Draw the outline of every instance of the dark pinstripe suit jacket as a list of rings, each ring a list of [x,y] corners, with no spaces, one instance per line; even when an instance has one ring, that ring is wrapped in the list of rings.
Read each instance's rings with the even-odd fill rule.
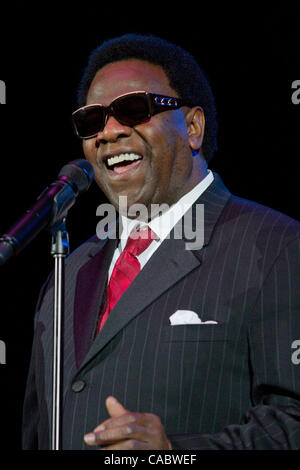
[[[203,248],[195,251],[185,250],[185,241],[172,238],[165,240],[116,305],[98,337],[93,341],[97,318],[103,296],[108,269],[116,244],[115,239],[100,240],[95,237],[80,247],[67,259],[66,268],[64,336],[63,449],[86,449],[82,436],[108,417],[104,402],[108,394],[117,397],[129,410],[151,412],[159,415],[175,449],[300,449],[300,366],[292,362],[292,342],[300,338],[300,224],[288,217],[258,204],[232,196],[216,174],[215,180],[197,202],[205,205],[205,239]],[[49,448],[51,392],[52,302],[52,277],[41,291],[36,314],[33,350],[24,407],[23,448]],[[175,326],[169,325],[169,318],[178,308],[196,311],[203,320],[215,320],[219,324]]]

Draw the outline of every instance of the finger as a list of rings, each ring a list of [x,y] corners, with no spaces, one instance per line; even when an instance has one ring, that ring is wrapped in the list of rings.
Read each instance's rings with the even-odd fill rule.
[[[118,417],[122,415],[128,411],[123,406],[115,397],[109,396],[106,400],[106,407],[108,412],[111,417]]]
[[[85,442],[89,445],[96,446],[106,446],[112,444],[121,442],[125,440],[135,439],[137,440],[147,442],[147,429],[141,426],[131,423],[119,427],[115,427],[98,432],[94,432],[86,435],[84,437]]]
[[[102,430],[109,429],[115,427],[121,426],[132,423],[138,423],[142,424],[142,420],[140,418],[140,413],[127,412],[125,413],[120,416],[112,418],[110,418],[103,422],[94,429],[93,432],[104,431]]]
[[[114,397],[110,396],[106,400],[106,406],[109,413],[111,417],[98,425],[92,432],[85,435],[84,440],[87,436],[87,440],[93,442],[93,433],[100,431],[102,431],[108,427],[118,426],[126,423],[127,419],[123,419],[115,421],[115,418],[119,418],[123,416],[127,411]]]
[[[118,443],[100,447],[99,450],[150,450],[150,445],[146,442],[133,439],[129,439]]]
[[[158,417],[150,413],[145,413],[131,412],[127,411],[126,413],[114,418],[110,418],[103,422],[94,429],[93,432],[103,431],[103,430],[118,426],[127,425],[125,424],[134,423],[139,424],[145,426],[149,425],[153,425],[155,422],[160,421]]]

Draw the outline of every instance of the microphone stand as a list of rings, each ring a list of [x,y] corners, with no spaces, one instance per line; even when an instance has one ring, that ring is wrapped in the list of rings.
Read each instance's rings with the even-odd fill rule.
[[[62,372],[63,354],[63,329],[64,307],[64,282],[65,258],[69,253],[69,238],[66,229],[66,217],[59,224],[52,227],[51,254],[55,260],[54,279],[53,317],[53,353],[52,376],[52,415],[51,438],[51,450],[59,450],[61,446],[61,431],[62,427],[61,418],[62,388],[62,380],[63,376]]]
[[[62,377],[63,332],[64,300],[64,259],[69,253],[68,234],[66,230],[66,218],[68,211],[73,205],[78,194],[87,190],[92,182],[94,175],[93,167],[85,160],[75,160],[63,167],[59,174],[59,179],[43,191],[32,208],[5,234],[0,239],[0,266],[17,254],[45,227],[52,233],[51,248],[51,254],[55,259],[54,280],[53,319],[53,336],[52,395],[51,440],[51,450],[59,450],[61,443],[61,402],[62,395],[61,391]]]

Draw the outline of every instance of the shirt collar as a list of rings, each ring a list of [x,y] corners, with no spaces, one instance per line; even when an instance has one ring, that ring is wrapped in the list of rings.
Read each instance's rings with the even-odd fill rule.
[[[147,223],[136,220],[130,219],[124,216],[121,216],[122,226],[122,231],[120,239],[121,249],[123,250],[126,244],[128,237],[132,230],[140,226],[148,225],[157,236],[161,243],[169,234],[176,224],[183,216],[192,205],[210,185],[213,182],[214,178],[212,171],[208,169],[208,174],[190,191],[186,194],[162,214],[155,217]]]

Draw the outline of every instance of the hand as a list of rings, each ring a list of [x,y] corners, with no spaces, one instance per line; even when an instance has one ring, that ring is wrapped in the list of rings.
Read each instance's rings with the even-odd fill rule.
[[[150,413],[137,413],[128,411],[113,397],[106,398],[106,407],[111,418],[108,419],[95,428],[92,433],[89,433],[84,436],[85,443],[92,446],[101,446],[101,450],[172,450],[170,442],[167,437],[159,417]]]

